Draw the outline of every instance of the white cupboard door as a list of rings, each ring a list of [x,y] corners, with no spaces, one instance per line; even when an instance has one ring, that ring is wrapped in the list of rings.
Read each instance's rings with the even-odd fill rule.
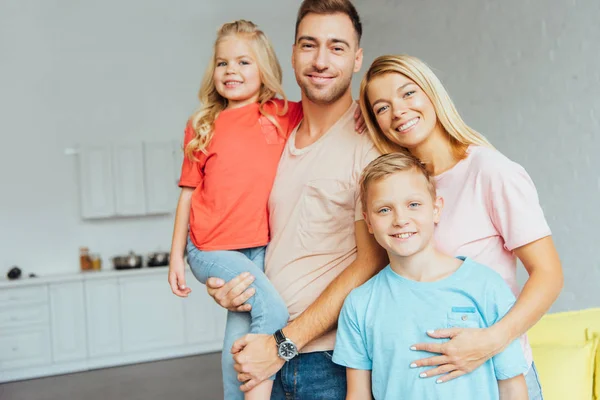
[[[68,283],[62,283],[50,284],[50,303],[53,361],[56,362],[61,362],[84,359],[87,357],[86,338],[85,312],[83,288],[82,282],[70,282]]]
[[[87,311],[88,341],[88,350],[90,358],[115,355],[120,354],[122,350],[121,343],[120,311],[119,304],[119,293],[118,278],[113,279],[91,280],[85,282],[86,307]]]
[[[125,353],[178,346],[185,343],[184,336],[183,306],[182,300],[172,293],[168,284],[165,270],[164,274],[160,274],[148,276],[131,278],[120,278],[121,320],[123,343],[123,349]]]
[[[176,208],[178,189],[176,184],[173,180],[174,168],[173,150],[171,142],[146,142],[144,145],[144,167],[146,198],[146,209],[149,214],[172,213]]]
[[[98,218],[109,217],[115,215],[115,203],[113,187],[113,177],[110,146],[90,146],[80,148],[78,160],[79,166],[81,213],[82,218]]]
[[[122,216],[127,216],[142,215],[146,213],[145,193],[142,143],[133,143],[113,146],[113,163],[115,179],[115,185],[114,185],[116,204],[116,214]]]
[[[214,300],[209,296],[204,285],[197,281],[191,272],[186,273],[186,283],[192,289],[192,293],[188,297],[184,299],[185,323],[186,343],[192,343],[215,342],[222,342],[222,337],[225,327],[225,318],[219,318],[223,315],[226,315],[226,311],[216,304]]]

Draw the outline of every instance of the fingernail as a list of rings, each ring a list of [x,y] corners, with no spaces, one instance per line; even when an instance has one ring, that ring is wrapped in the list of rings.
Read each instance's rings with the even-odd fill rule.
[[[417,364],[415,363],[411,363],[410,366],[410,368],[416,368],[417,366]]]
[[[417,350],[415,346],[411,346],[410,349],[410,350],[414,350],[412,351]]]
[[[432,330],[427,330],[428,335],[429,334],[432,334],[436,331]]]
[[[425,373],[421,373],[419,376],[422,378],[426,378],[427,376],[427,374]]]
[[[439,379],[435,381],[437,382],[435,383],[440,384],[444,382],[440,379]]]

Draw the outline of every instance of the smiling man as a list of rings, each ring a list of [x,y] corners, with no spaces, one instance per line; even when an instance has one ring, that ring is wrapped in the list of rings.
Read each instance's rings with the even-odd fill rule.
[[[379,155],[367,135],[355,134],[353,116],[356,109],[351,93],[352,75],[360,70],[363,54],[359,44],[362,31],[360,20],[355,8],[348,0],[304,0],[298,14],[292,62],[297,82],[301,89],[304,119],[291,135],[282,156],[269,202],[271,238],[266,255],[265,272],[288,306],[291,323],[273,335],[247,335],[236,342],[232,349],[243,391],[247,391],[277,372],[272,399],[346,399],[346,370],[332,362],[336,323],[345,298],[351,290],[365,282],[387,264],[387,256],[368,232],[358,199],[358,179],[364,167]],[[235,311],[247,310],[243,304],[253,292],[246,290],[252,278],[240,276],[224,285],[209,285],[209,292],[222,306]]]

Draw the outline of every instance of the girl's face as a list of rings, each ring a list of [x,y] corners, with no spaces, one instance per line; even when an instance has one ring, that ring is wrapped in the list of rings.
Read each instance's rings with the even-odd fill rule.
[[[231,36],[225,38],[219,42],[216,48],[215,60],[216,64],[213,77],[216,89],[220,95],[228,100],[227,108],[238,108],[258,101],[260,90],[262,84],[258,67],[252,53],[251,49],[246,40],[236,36]]]
[[[371,109],[381,130],[386,137],[394,143],[409,150],[413,150],[428,139],[434,131],[441,130],[437,123],[437,118],[433,104],[423,90],[410,79],[399,73],[389,73],[375,77],[368,85],[367,93]]]

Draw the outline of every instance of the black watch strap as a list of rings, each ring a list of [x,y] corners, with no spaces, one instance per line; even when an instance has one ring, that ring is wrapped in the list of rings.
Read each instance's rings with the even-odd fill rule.
[[[275,332],[274,335],[277,345],[281,344],[282,342],[286,340],[286,338],[281,329]]]

